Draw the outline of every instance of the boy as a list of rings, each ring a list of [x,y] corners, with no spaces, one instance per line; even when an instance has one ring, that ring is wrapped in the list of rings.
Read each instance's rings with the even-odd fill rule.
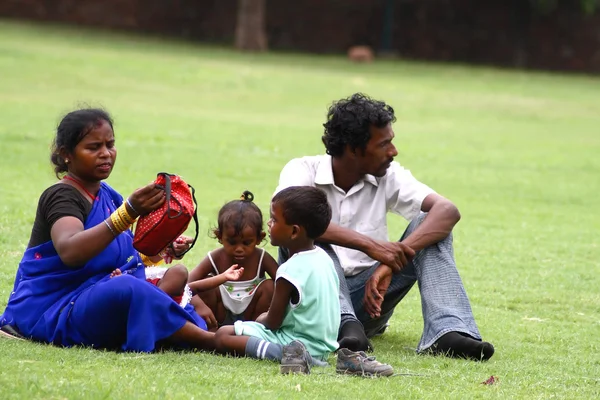
[[[216,334],[217,350],[262,359],[281,360],[281,373],[294,372],[309,373],[313,358],[323,360],[338,347],[337,336],[340,320],[339,297],[339,281],[330,257],[321,249],[314,246],[314,240],[325,232],[331,219],[331,210],[326,196],[321,190],[311,187],[289,187],[276,195],[272,200],[268,225],[271,245],[289,248],[291,258],[279,267],[276,274],[274,295],[268,312],[261,314],[255,322],[236,322],[234,326],[226,326],[219,329]]]

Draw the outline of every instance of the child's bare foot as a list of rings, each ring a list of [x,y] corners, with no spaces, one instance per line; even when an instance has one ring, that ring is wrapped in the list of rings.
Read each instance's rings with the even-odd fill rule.
[[[118,269],[116,269],[110,274],[110,278],[111,278],[122,275],[122,274],[121,270],[117,268]]]

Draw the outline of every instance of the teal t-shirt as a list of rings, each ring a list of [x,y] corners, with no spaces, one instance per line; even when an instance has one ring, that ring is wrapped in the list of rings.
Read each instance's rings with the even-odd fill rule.
[[[316,247],[312,250],[297,253],[278,268],[275,280],[284,279],[291,283],[297,290],[299,294],[299,300],[297,304],[288,303],[285,316],[280,328],[274,331],[269,330],[261,324],[254,322],[236,322],[235,327],[236,334],[240,335],[260,337],[268,341],[285,345],[294,340],[299,340],[303,342],[312,356],[322,359],[338,347],[337,338],[340,321],[339,292],[339,281],[332,260],[322,249]]]

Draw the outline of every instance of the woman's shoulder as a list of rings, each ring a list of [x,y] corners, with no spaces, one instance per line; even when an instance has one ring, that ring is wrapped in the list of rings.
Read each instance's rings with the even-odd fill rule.
[[[38,202],[38,208],[40,211],[47,212],[53,209],[75,208],[80,210],[85,214],[89,213],[92,207],[91,204],[77,188],[68,184],[57,182],[56,184],[52,185],[43,191]]]
[[[39,203],[42,204],[46,203],[49,200],[53,199],[57,197],[78,199],[82,196],[78,189],[70,185],[60,182],[56,182],[56,183],[46,188],[41,194],[39,199]]]

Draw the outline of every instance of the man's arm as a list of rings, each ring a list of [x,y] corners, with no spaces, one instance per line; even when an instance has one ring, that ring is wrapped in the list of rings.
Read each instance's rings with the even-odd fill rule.
[[[461,217],[459,210],[451,201],[436,193],[432,193],[425,197],[421,206],[421,211],[428,213],[422,223],[406,238],[402,242],[415,251],[418,251],[433,244],[437,243],[448,236]]]
[[[400,271],[415,254],[415,252],[438,242],[448,236],[460,218],[460,214],[457,208],[451,201],[436,193],[431,193],[425,197],[421,205],[421,210],[428,213],[423,222],[406,238],[401,242],[383,242],[375,240],[350,229],[331,223],[327,230],[318,240],[322,242],[358,250],[363,252],[373,259],[391,267],[394,272]]]
[[[350,229],[331,223],[324,234],[317,239],[318,241],[358,250],[366,254],[371,258],[389,266],[395,272],[399,272],[416,253],[407,245],[401,242],[388,242],[375,240],[367,236]]]
[[[361,251],[366,253],[378,243],[373,239],[351,229],[342,227],[334,223],[330,223],[325,233],[318,238],[317,241],[325,243],[332,244]]]

